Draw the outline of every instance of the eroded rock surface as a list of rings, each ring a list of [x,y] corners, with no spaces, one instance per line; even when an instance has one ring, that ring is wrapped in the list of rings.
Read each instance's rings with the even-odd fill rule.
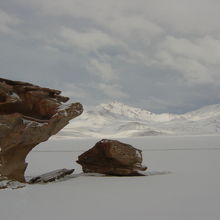
[[[137,175],[143,175],[137,171],[143,171],[147,169],[147,167],[141,165],[142,161],[142,157],[141,150],[135,148],[130,145],[113,140],[102,139],[104,140],[99,141],[95,146],[78,157],[77,163],[81,165],[84,172],[87,173],[98,173],[110,175],[128,176]]]
[[[28,83],[9,80],[0,78],[0,180],[6,180],[4,179],[16,180],[21,182],[25,182],[24,173],[27,166],[25,159],[28,153],[37,145],[42,142],[47,140],[50,136],[55,134],[68,124],[69,121],[82,113],[83,109],[82,105],[79,103],[75,103],[66,105],[61,103],[66,102],[70,99],[67,97],[60,96],[60,91],[48,88],[44,88]]]
[[[66,176],[72,174],[74,171],[74,169],[67,169],[63,168],[65,169],[61,169],[46,173],[39,176],[35,177],[31,179],[30,179],[29,183],[31,184],[38,183],[46,183],[55,181],[65,177]]]

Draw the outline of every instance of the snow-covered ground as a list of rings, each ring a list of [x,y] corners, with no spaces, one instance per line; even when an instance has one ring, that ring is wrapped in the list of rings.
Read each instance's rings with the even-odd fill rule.
[[[82,220],[197,220],[220,220],[220,174],[219,170],[220,164],[220,136],[213,136],[161,136],[134,138],[120,139],[122,141],[133,145],[143,150],[144,163],[149,167],[145,177],[114,177],[92,176],[82,175],[80,166],[75,163],[77,156],[95,144],[99,140],[95,139],[52,139],[38,146],[28,157],[29,166],[26,173],[27,178],[50,171],[61,168],[76,168],[74,175],[61,181],[48,184],[29,185],[24,188],[13,190],[0,190],[0,220],[67,220],[71,219]]]
[[[113,102],[108,104],[104,104],[91,108],[85,108],[84,113],[75,119],[59,133],[57,137],[111,137],[120,138],[159,135],[193,135],[216,134],[220,134],[220,104],[206,106],[198,110],[183,114],[169,114],[171,113],[156,114],[143,109],[137,108],[116,102]]]

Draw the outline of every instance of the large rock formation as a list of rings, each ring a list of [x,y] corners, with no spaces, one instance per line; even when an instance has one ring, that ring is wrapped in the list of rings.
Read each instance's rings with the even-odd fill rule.
[[[137,172],[139,171],[143,171],[147,169],[147,167],[141,165],[142,161],[142,157],[141,150],[135,148],[130,145],[114,140],[108,140],[104,139],[95,144],[95,146],[78,157],[77,163],[81,165],[85,173],[98,173],[110,175],[128,176],[139,175],[143,175]]]
[[[67,102],[69,98],[60,96],[60,91],[47,88],[44,88],[28,83],[8,80],[0,78],[0,180],[8,179],[15,180],[22,182],[25,182],[24,173],[27,166],[25,159],[28,153],[38,144],[47,140],[50,136],[55,134],[63,128],[72,119],[82,113],[83,109],[81,103],[76,103],[65,105],[61,103]]]

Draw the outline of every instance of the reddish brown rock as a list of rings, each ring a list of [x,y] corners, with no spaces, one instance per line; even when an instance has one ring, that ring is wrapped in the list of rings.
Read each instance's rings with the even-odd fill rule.
[[[135,148],[130,145],[114,140],[108,140],[104,139],[95,144],[95,146],[78,157],[77,163],[81,165],[84,172],[87,173],[98,173],[110,175],[128,176],[137,175],[143,175],[137,172],[139,171],[143,171],[147,169],[147,167],[141,165],[142,161],[142,157],[141,150]]]
[[[82,113],[83,109],[81,103],[76,103],[65,105],[61,103],[68,101],[69,98],[60,96],[60,91],[47,88],[44,88],[28,83],[8,80],[0,78],[0,180],[8,179],[15,180],[22,182],[25,182],[24,173],[27,166],[25,159],[28,153],[37,145],[42,142],[47,140],[50,136],[55,134],[68,124],[69,121]]]

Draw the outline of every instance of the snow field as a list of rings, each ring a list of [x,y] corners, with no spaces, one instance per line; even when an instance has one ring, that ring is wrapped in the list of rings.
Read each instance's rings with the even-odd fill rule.
[[[85,220],[143,220],[147,219],[154,220],[220,220],[220,214],[219,206],[220,202],[220,177],[219,173],[220,161],[220,136],[187,136],[173,137],[146,137],[134,139],[122,139],[120,140],[143,150],[144,164],[149,167],[146,177],[107,177],[82,175],[80,167],[74,162],[80,154],[94,145],[99,140],[93,139],[86,139],[58,140],[52,139],[47,142],[43,143],[32,152],[28,158],[29,166],[26,173],[27,176],[33,176],[57,169],[62,168],[76,168],[74,175],[62,181],[54,182],[56,183],[31,185],[21,189],[13,190],[0,190],[0,211],[2,220],[37,220],[41,219],[66,220],[70,219]]]

